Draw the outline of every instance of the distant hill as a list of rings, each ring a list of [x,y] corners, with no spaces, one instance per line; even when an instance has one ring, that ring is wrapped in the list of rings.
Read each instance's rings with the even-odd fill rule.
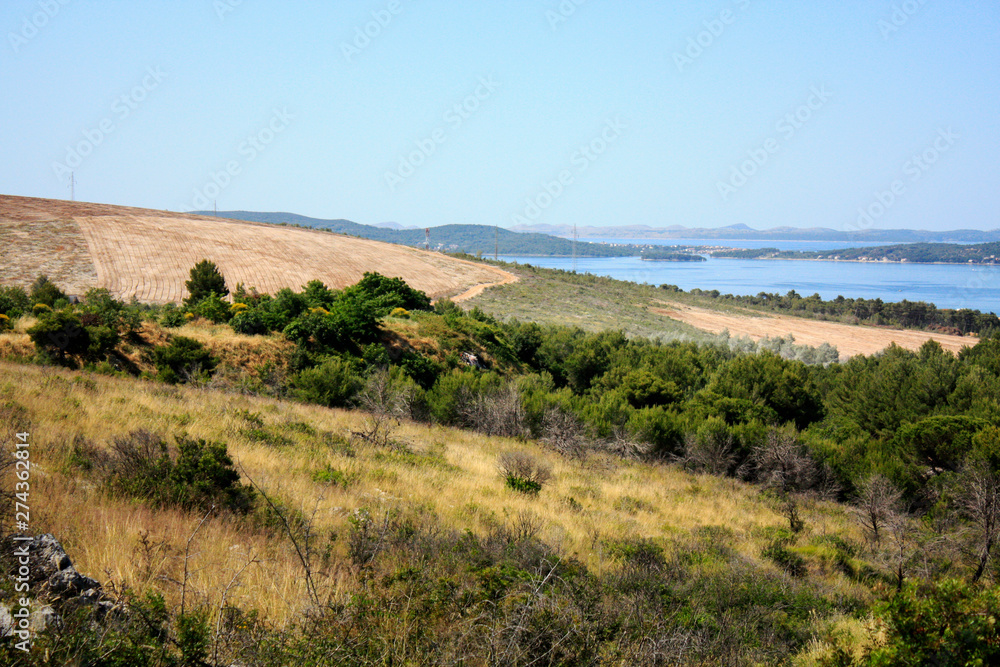
[[[666,227],[652,227],[645,225],[607,226],[579,226],[576,233],[581,237],[623,239],[717,239],[721,240],[828,241],[859,243],[875,242],[900,243],[936,242],[941,243],[980,243],[1000,241],[1000,230],[985,231],[965,229],[946,231],[911,230],[905,229],[869,229],[854,231],[841,231],[829,228],[798,228],[783,226],[760,230],[755,229],[743,224],[737,224],[719,228],[702,228],[673,225]],[[510,229],[517,232],[541,232],[562,237],[571,237],[573,233],[572,225],[519,225]]]
[[[537,232],[520,233],[501,228],[479,225],[445,225],[430,228],[430,248],[450,252],[481,253],[486,256],[492,255],[497,248],[500,255],[527,256],[573,256],[573,245],[571,241]],[[324,220],[283,212],[220,211],[214,214],[210,212],[196,212],[197,214],[265,223],[294,225],[327,230],[346,235],[416,247],[424,247],[425,229],[397,229],[361,224],[342,219]],[[576,255],[583,257],[608,257],[639,256],[644,246],[578,242]]]
[[[872,247],[817,251],[781,251],[776,248],[746,249],[716,251],[711,254],[717,257],[748,259],[798,259],[927,263],[987,264],[1000,264],[1000,241],[979,244],[965,245],[950,243],[912,243]]]
[[[407,229],[416,229],[416,227],[410,226],[404,226],[399,223],[395,222],[384,222],[380,223],[374,223],[372,226],[379,228],[398,230]]]

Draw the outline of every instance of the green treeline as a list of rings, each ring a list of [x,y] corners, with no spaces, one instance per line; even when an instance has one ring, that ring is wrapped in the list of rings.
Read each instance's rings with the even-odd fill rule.
[[[1000,329],[1000,319],[994,314],[971,309],[939,309],[932,303],[904,300],[897,302],[884,302],[879,298],[874,299],[837,297],[832,300],[823,300],[818,293],[804,298],[793,289],[784,294],[761,292],[756,295],[742,295],[722,294],[717,290],[703,290],[695,288],[686,293],[700,297],[708,297],[717,302],[751,307],[757,309],[827,320],[831,319],[853,324],[865,324],[917,329],[944,330],[950,333],[988,335]],[[669,292],[680,293],[685,292],[675,285],[663,284],[661,288]]]

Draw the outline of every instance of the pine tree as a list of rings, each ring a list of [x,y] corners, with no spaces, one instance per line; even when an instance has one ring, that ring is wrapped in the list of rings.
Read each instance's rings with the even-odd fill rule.
[[[216,265],[207,259],[198,263],[191,269],[190,278],[185,284],[189,294],[185,302],[189,306],[194,306],[213,292],[222,298],[230,294],[224,278]]]

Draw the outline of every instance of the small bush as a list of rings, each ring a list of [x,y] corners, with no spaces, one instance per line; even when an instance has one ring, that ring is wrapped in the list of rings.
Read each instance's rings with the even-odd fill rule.
[[[345,490],[354,480],[354,475],[345,473],[329,466],[320,469],[314,470],[311,475],[312,481],[316,483],[339,487]]]
[[[163,327],[170,328],[174,328],[179,327],[186,323],[185,312],[172,303],[169,303],[163,306],[159,322]]]
[[[0,312],[13,319],[26,313],[30,309],[31,301],[28,295],[24,289],[20,287],[0,286]]]
[[[269,328],[262,314],[255,309],[247,309],[245,308],[237,311],[230,321],[230,325],[235,333],[246,335],[262,335],[269,332]],[[233,304],[236,305],[244,305],[242,304]]]
[[[332,357],[323,362],[320,366],[301,371],[293,383],[301,400],[329,407],[348,407],[363,385],[351,362],[339,357]]]
[[[536,494],[542,489],[541,484],[534,481],[518,477],[508,474],[505,478],[505,485],[512,490],[527,494]]]
[[[34,304],[43,304],[53,308],[58,300],[66,299],[66,294],[60,290],[57,286],[44,275],[39,275],[31,286],[30,299]]]
[[[551,478],[551,468],[548,464],[539,461],[526,452],[506,452],[499,457],[497,465],[498,470],[506,485],[513,490],[524,493],[537,494],[545,483]]]
[[[190,509],[206,509],[212,505],[245,515],[253,507],[254,494],[251,488],[240,484],[238,474],[224,444],[181,436],[176,439],[177,450],[176,457],[171,457],[166,442],[158,436],[145,430],[138,430],[113,440],[108,457],[100,462],[104,472],[105,488],[115,494]]]
[[[185,381],[205,375],[210,375],[215,368],[217,362],[201,343],[193,339],[181,336],[175,336],[168,345],[155,348],[152,353],[152,360],[162,380],[172,384]]]
[[[78,317],[67,311],[45,312],[36,324],[28,329],[27,333],[38,351],[47,356],[56,358],[61,363],[65,363],[68,356],[83,355],[87,353],[91,342],[89,332],[82,324]]]
[[[194,307],[194,312],[198,315],[207,319],[217,324],[227,322],[230,320],[233,314],[228,303],[221,298],[223,297],[213,292],[201,300]]]

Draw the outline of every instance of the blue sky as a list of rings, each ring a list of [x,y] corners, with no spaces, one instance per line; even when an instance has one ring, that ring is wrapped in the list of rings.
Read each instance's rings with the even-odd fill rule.
[[[816,2],[729,0],[689,3],[534,0],[478,3],[413,0],[267,2],[260,0],[93,1],[75,0],[4,0],[0,5],[0,193],[69,199],[68,171],[75,172],[78,200],[174,210],[208,208],[293,212],[316,217],[425,226],[449,223],[716,226],[945,229],[1000,228],[1000,6],[993,0],[941,1],[820,0]]]

